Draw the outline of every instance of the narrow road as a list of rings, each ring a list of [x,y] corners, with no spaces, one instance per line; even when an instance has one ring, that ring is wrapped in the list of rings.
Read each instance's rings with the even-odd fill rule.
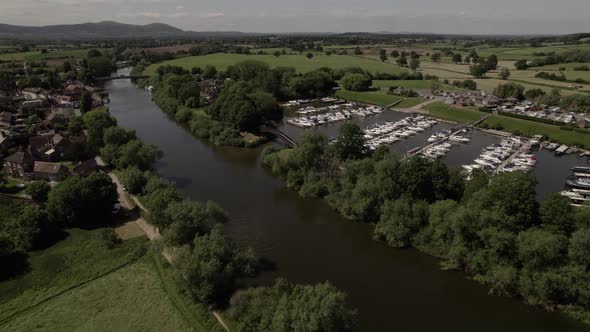
[[[108,174],[117,188],[117,192],[122,206],[128,210],[134,210],[134,205],[129,200],[129,196],[135,204],[137,206],[147,214],[147,210],[135,196],[127,193],[117,176],[114,173],[110,172]],[[159,239],[161,235],[157,228],[145,221],[143,217],[140,217],[134,221],[143,231],[150,241]],[[220,315],[215,311],[211,312],[220,325],[228,332],[231,332]],[[162,254],[169,263],[172,264],[173,257],[168,250],[164,249]]]

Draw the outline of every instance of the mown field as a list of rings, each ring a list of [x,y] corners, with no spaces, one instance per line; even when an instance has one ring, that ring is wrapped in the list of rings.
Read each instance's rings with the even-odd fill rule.
[[[376,72],[399,73],[406,70],[398,66],[373,60],[350,56],[330,55],[318,54],[311,59],[307,59],[304,55],[282,55],[278,57],[271,55],[255,55],[233,54],[218,53],[201,56],[196,56],[184,57],[155,64],[148,67],[145,72],[148,76],[155,74],[157,67],[164,65],[173,65],[180,66],[189,70],[194,67],[204,67],[207,65],[213,65],[219,70],[224,70],[229,66],[241,61],[248,60],[255,60],[262,61],[273,67],[293,67],[299,72],[307,72],[324,67],[329,67],[335,69],[339,69],[349,67],[360,67],[370,72]]]
[[[88,51],[87,49],[78,49],[76,50],[67,50],[49,51],[46,53],[41,53],[41,51],[22,52],[16,53],[0,53],[0,60],[5,61],[21,61],[25,60],[30,61],[40,61],[52,59],[82,58],[86,58]],[[101,49],[101,51],[105,51],[107,49]]]
[[[423,109],[428,110],[431,116],[445,120],[462,123],[472,123],[480,119],[488,113],[477,111],[474,107],[470,107],[462,108],[452,107],[441,102],[437,102],[432,104],[424,106]]]
[[[363,103],[385,106],[401,101],[403,101],[395,106],[397,108],[408,108],[417,105],[425,100],[422,98],[406,98],[392,95],[388,94],[384,91],[371,91],[359,92],[344,90],[340,90],[336,92],[336,96],[348,100],[355,101]]]
[[[409,89],[420,90],[427,90],[431,89],[433,82],[432,80],[373,80],[372,87],[377,88],[401,87]],[[459,89],[451,85],[443,85],[445,90],[459,90]],[[438,82],[441,84],[443,82]]]
[[[579,133],[578,132],[562,130],[557,126],[540,123],[519,119],[498,115],[491,115],[482,125],[491,128],[495,128],[510,132],[527,137],[531,137],[534,135],[543,135],[549,138],[550,141],[563,143],[569,145],[578,145],[590,150],[590,135]]]
[[[183,312],[179,309],[178,290],[168,285],[172,279],[168,272],[154,260],[154,253],[146,251],[147,240],[143,237],[128,240],[109,249],[101,235],[103,229],[89,230],[72,229],[66,238],[45,250],[32,252],[28,260],[30,266],[26,273],[14,279],[0,282],[0,331],[70,331],[74,330],[83,331],[163,331],[218,330],[215,321],[199,311],[191,307]]]

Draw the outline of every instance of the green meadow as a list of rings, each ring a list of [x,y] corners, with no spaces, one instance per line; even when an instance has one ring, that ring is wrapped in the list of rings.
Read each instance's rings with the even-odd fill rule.
[[[227,54],[221,53],[202,56],[195,56],[183,57],[151,65],[144,71],[148,75],[153,75],[158,67],[164,65],[173,65],[182,67],[189,70],[194,67],[204,67],[207,65],[213,65],[219,70],[225,70],[229,66],[244,60],[257,60],[267,63],[271,68],[280,67],[293,67],[299,72],[303,73],[324,67],[329,67],[333,69],[339,69],[349,67],[360,67],[370,72],[385,72],[394,74],[399,73],[405,70],[395,65],[358,57],[342,55],[331,55],[317,54],[311,59],[306,58],[305,54],[276,56],[267,54],[261,55]]]

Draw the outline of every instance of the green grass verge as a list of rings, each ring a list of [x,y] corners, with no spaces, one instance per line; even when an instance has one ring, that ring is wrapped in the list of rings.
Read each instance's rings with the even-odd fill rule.
[[[333,55],[329,56],[322,54],[317,54],[311,59],[307,59],[305,54],[297,55],[282,55],[278,57],[271,55],[254,55],[234,54],[219,53],[202,56],[195,56],[183,57],[151,65],[143,72],[148,75],[154,75],[158,67],[164,65],[171,65],[180,66],[189,70],[194,67],[204,67],[207,65],[213,65],[219,70],[224,70],[229,66],[241,61],[248,60],[258,60],[266,63],[271,67],[293,67],[299,72],[307,72],[324,67],[329,67],[335,69],[339,69],[349,67],[360,67],[370,72],[376,72],[399,73],[406,70],[395,65],[358,57],[341,55]]]
[[[401,87],[409,89],[422,90],[427,90],[431,89],[433,82],[432,80],[373,80],[373,87],[378,88],[388,88],[392,86]],[[458,88],[451,85],[445,85],[441,82],[438,84],[443,85],[445,90],[459,90]]]
[[[498,115],[491,115],[482,125],[487,126],[490,128],[500,128],[505,131],[528,137],[532,137],[534,135],[545,135],[550,141],[557,142],[569,145],[578,145],[590,150],[590,135],[585,134],[572,131],[562,130],[557,126],[540,123]]]
[[[340,90],[336,92],[336,96],[348,100],[355,101],[363,103],[372,104],[383,106],[387,106],[404,98],[388,94],[384,91],[372,91],[360,92],[344,90]]]
[[[458,108],[447,105],[441,102],[438,102],[425,106],[424,109],[430,111],[430,115],[434,117],[450,121],[458,122],[463,123],[472,123],[482,118],[487,113],[478,111],[473,107],[462,108]]]

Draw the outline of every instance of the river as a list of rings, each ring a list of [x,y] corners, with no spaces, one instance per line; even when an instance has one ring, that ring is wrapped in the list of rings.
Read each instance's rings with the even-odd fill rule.
[[[136,130],[138,136],[146,142],[155,144],[163,151],[164,157],[154,165],[160,175],[175,182],[181,193],[199,201],[214,200],[230,213],[232,219],[226,226],[227,233],[241,244],[253,247],[259,255],[272,261],[276,266],[275,271],[265,273],[255,280],[254,284],[269,284],[278,276],[297,283],[315,283],[328,281],[348,293],[350,305],[359,310],[359,330],[364,331],[385,331],[389,330],[414,331],[582,331],[587,330],[583,325],[558,313],[550,313],[522,304],[518,300],[487,295],[487,288],[467,279],[462,273],[441,271],[437,260],[415,250],[398,250],[371,239],[371,226],[345,220],[322,200],[307,200],[284,188],[284,184],[261,167],[259,157],[260,149],[215,148],[198,140],[171,120],[151,101],[149,93],[136,87],[128,80],[114,80],[105,85],[110,97],[110,111],[117,119],[120,126]]]

